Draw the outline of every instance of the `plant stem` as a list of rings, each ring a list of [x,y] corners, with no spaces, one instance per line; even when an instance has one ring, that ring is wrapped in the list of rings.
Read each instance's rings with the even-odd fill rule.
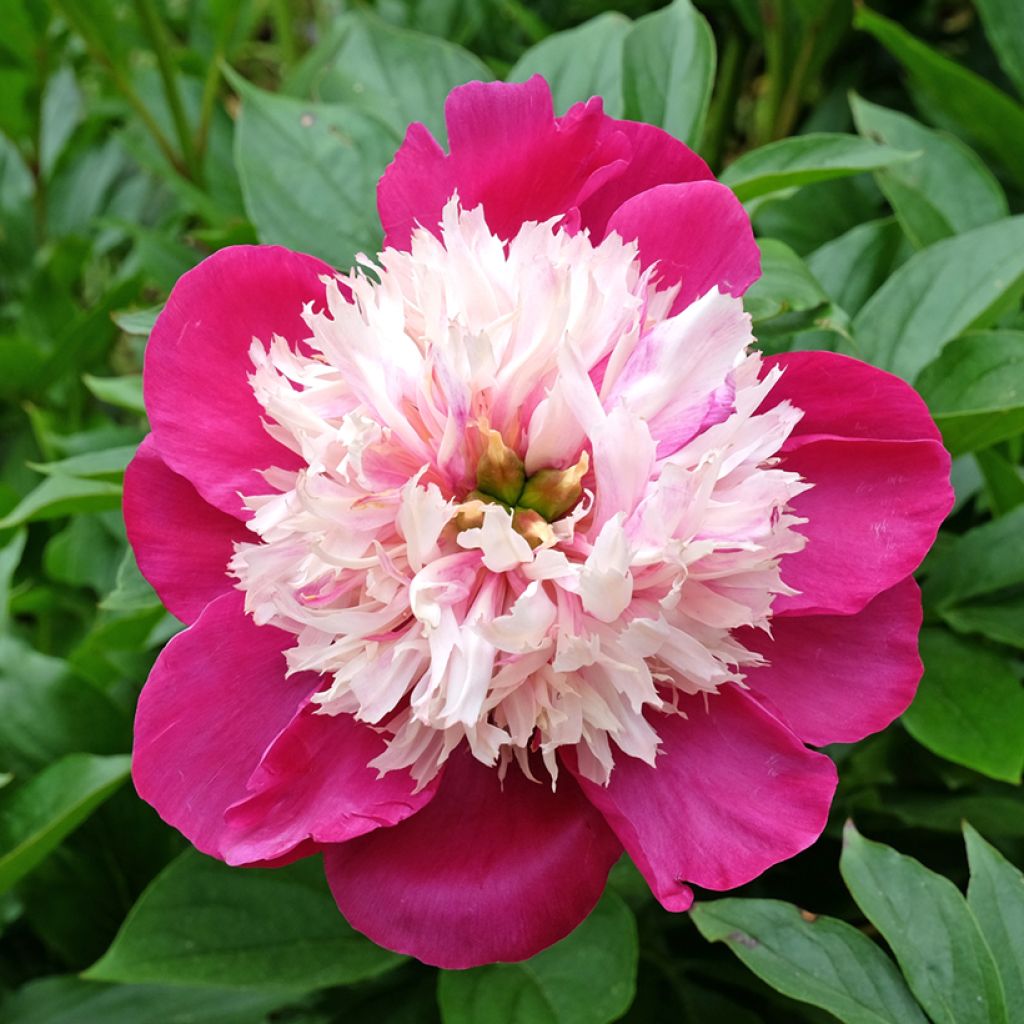
[[[761,0],[760,5],[764,33],[765,73],[766,89],[759,101],[755,117],[754,143],[757,147],[774,139],[774,130],[782,98],[785,56],[783,13],[779,0]]]
[[[726,26],[725,43],[719,67],[718,80],[705,127],[701,150],[712,169],[719,169],[726,136],[732,121],[741,84],[743,63],[743,52],[746,42],[738,25],[731,23]]]
[[[296,38],[292,22],[292,14],[289,9],[288,0],[272,0],[272,15],[275,29],[275,33],[281,52],[281,64],[285,67],[290,67],[294,64],[298,52]]]
[[[790,135],[796,125],[800,110],[808,71],[814,55],[815,47],[821,26],[820,21],[816,21],[808,29],[802,40],[788,84],[777,109],[773,129],[773,138],[778,139]]]
[[[191,180],[199,181],[201,176],[192,139],[178,86],[177,72],[172,55],[169,35],[154,0],[135,0],[135,6],[156,57],[165,95],[175,127],[183,163]]]

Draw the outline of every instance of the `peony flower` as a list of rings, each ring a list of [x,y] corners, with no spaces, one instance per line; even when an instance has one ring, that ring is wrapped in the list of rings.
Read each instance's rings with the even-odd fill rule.
[[[600,897],[610,867],[625,849],[668,910],[688,908],[692,885],[728,890],[806,848],[823,830],[837,778],[832,760],[806,746],[856,740],[887,725],[910,703],[919,675],[920,596],[912,577],[949,506],[948,459],[922,401],[903,381],[844,356],[812,351],[762,358],[739,296],[759,273],[758,253],[744,209],[695,154],[656,127],[606,118],[596,98],[555,119],[546,82],[465,85],[447,100],[450,154],[415,124],[378,187],[385,251],[343,275],[313,258],[270,246],[220,250],[177,283],[148,343],[144,390],[153,429],[126,474],[125,518],[140,567],[172,612],[190,625],[163,650],[139,699],[133,770],[137,791],[201,850],[234,865],[278,865],[320,851],[337,905],[353,926],[384,946],[448,968],[528,957],[572,930]]]

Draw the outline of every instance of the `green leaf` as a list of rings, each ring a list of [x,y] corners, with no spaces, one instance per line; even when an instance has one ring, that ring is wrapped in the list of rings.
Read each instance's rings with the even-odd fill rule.
[[[1024,531],[1024,508],[1018,508],[1004,516],[976,527],[961,535],[931,562],[924,587],[925,602],[944,614],[950,608],[1024,583],[1024,544],[1019,543]]]
[[[804,914],[796,906],[776,900],[732,898],[694,904],[690,915],[701,934],[710,942],[724,941],[740,960],[770,986],[790,997],[820,1007],[847,1024],[926,1024],[925,1019],[892,962],[873,941],[852,926],[834,918]]]
[[[1012,462],[994,447],[975,453],[975,460],[982,474],[990,512],[995,518],[1006,514],[1024,503],[1024,468]]]
[[[903,724],[916,740],[940,756],[999,780],[1017,784],[1024,769],[1024,692],[1009,663],[992,650],[937,628],[926,628],[921,635],[921,648],[925,671],[914,701],[903,717]]]
[[[866,138],[904,150],[919,151],[921,157],[877,172],[876,178],[911,241],[918,247],[925,247],[946,237],[1009,216],[1006,198],[997,180],[975,153],[954,136],[929,129],[906,115],[871,103],[853,94],[850,101],[858,131]]]
[[[744,294],[744,307],[757,324],[791,313],[818,309],[828,303],[828,297],[803,260],[787,245],[775,239],[760,239],[762,275]]]
[[[979,634],[1000,643],[1024,650],[1024,632],[1020,625],[1024,620],[1024,597],[991,604],[973,604],[943,609],[942,614],[946,622],[958,632]]]
[[[54,763],[16,788],[5,790],[0,797],[0,893],[4,892],[35,867],[127,779],[130,769],[130,757],[123,755],[104,757],[88,754],[71,754]]]
[[[142,374],[125,375],[120,377],[98,377],[85,373],[83,380],[86,386],[95,397],[108,404],[134,412],[145,413],[145,405],[143,399]]]
[[[14,575],[20,563],[25,547],[27,536],[27,531],[23,529],[9,535],[3,547],[0,547],[0,636],[8,631],[10,618],[9,607],[10,596]]]
[[[1024,430],[1024,331],[993,330],[967,334],[947,344],[938,357],[921,371],[915,382],[942,431],[945,444],[954,455],[983,449],[1014,436]]]
[[[65,66],[48,78],[42,97],[39,148],[39,163],[42,174],[48,178],[52,173],[55,165],[82,116],[82,100],[73,69]]]
[[[148,308],[116,311],[111,314],[112,318],[117,326],[127,335],[138,337],[148,337],[152,330],[159,315],[163,309],[163,305],[156,305]]]
[[[373,254],[380,250],[382,239],[375,201],[376,184],[399,144],[400,136],[377,116],[354,106],[317,104],[259,90],[232,73],[228,77],[243,101],[235,132],[235,162],[242,184],[247,212],[257,230],[261,242],[278,244],[317,256],[343,269],[351,266],[358,251]]]
[[[0,520],[0,530],[29,522],[58,518],[71,514],[119,508],[121,501],[121,485],[103,480],[54,475],[48,477],[25,497],[15,508]]]
[[[623,53],[622,86],[625,118],[656,124],[694,148],[700,141],[713,87],[716,64],[715,42],[709,25],[689,0],[676,0],[671,5],[637,20],[625,40]]]
[[[852,316],[856,314],[868,299],[881,285],[897,266],[901,248],[906,244],[898,224],[892,217],[860,224],[818,248],[807,257],[808,268],[834,302]]]
[[[885,845],[864,839],[850,823],[846,825],[840,871],[858,906],[889,944],[913,993],[935,1024],[1010,1024],[1002,987],[993,957],[967,902],[951,881]]]
[[[886,281],[854,318],[853,329],[860,357],[912,381],[923,367],[937,357],[946,343],[969,329],[990,326],[1002,312],[1018,300],[1024,286],[1024,216],[1014,216],[937,243],[915,254]]]
[[[105,479],[116,482],[123,476],[125,469],[137,450],[137,445],[124,445],[112,448],[90,451],[64,459],[47,463],[27,463],[32,470],[47,476],[76,477],[95,479]]]
[[[67,525],[47,542],[43,556],[43,564],[49,579],[77,587],[90,587],[98,593],[105,593],[113,584],[121,549],[121,545],[99,515],[82,515],[71,518]]]
[[[1024,107],[983,78],[935,51],[909,33],[898,24],[862,6],[857,6],[854,19],[855,26],[870,33],[905,67],[915,87],[930,100],[985,152],[1001,161],[1009,173],[1020,182],[1024,182]]]
[[[86,981],[73,976],[59,977],[37,979],[24,986],[2,1004],[2,1024],[264,1024],[271,1012],[294,998],[294,994],[186,988],[177,986],[109,985]]]
[[[634,916],[618,896],[608,892],[585,922],[566,938],[528,960],[510,964],[498,964],[456,972],[442,972],[439,978],[438,999],[444,1024],[489,1024],[498,1020],[505,1024],[611,1024],[628,1009],[634,998],[638,950]]]
[[[132,611],[159,607],[161,602],[152,587],[139,570],[133,550],[127,546],[118,567],[113,590],[102,600],[99,608],[110,611]]]
[[[914,159],[917,155],[870,142],[856,136],[837,133],[813,133],[780,140],[747,152],[729,165],[721,175],[720,180],[731,187],[739,199],[745,202],[772,193],[809,184],[858,174]]]
[[[1010,1021],[1024,1020],[1024,958],[1019,954],[1024,948],[1024,875],[965,822],[964,831],[971,875],[967,894],[968,902],[991,949],[1001,977]]]
[[[630,20],[618,12],[605,12],[575,28],[552,34],[524,53],[512,68],[507,77],[508,81],[523,82],[535,74],[541,74],[551,86],[556,113],[562,113],[575,103],[597,96],[603,97],[605,113],[612,117],[621,117],[623,112],[623,64],[624,42],[632,27]]]
[[[189,849],[157,876],[130,912],[111,948],[85,975],[90,980],[308,990],[370,978],[397,965],[402,958],[377,947],[347,926],[327,888],[320,862],[308,859],[277,869],[232,868]]]
[[[396,139],[401,139],[411,121],[423,122],[441,141],[446,139],[444,108],[446,96],[456,86],[474,80],[488,81],[493,77],[486,64],[469,51],[437,36],[396,28],[367,11],[353,11],[337,21],[289,77],[286,86],[288,92],[325,103],[351,104],[376,115],[390,127]]]
[[[975,6],[980,14],[985,33],[1003,70],[1015,85],[1019,94],[1024,98],[1024,6],[1017,0],[975,0]]]

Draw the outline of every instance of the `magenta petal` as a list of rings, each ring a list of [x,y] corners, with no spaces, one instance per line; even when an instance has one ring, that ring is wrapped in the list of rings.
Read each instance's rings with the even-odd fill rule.
[[[773,639],[758,631],[744,630],[740,638],[746,647],[763,653],[770,664],[748,672],[746,681],[755,695],[773,709],[804,741],[818,746],[835,742],[854,742],[885,728],[909,706],[922,673],[917,640],[922,618],[920,590],[910,577],[877,597],[858,614],[847,616],[815,615],[774,617],[772,624]]]
[[[824,828],[837,779],[834,764],[823,755],[808,750],[784,725],[739,690],[731,687],[707,699],[707,710],[701,697],[686,698],[681,706],[689,717],[663,716],[653,722],[663,742],[654,768],[639,760],[619,755],[606,788],[577,775],[586,797],[601,811],[648,882],[656,898],[670,911],[688,910],[694,896],[686,882],[720,891],[746,883],[773,865],[798,853],[814,843]]]
[[[416,223],[435,230],[445,202],[456,190],[465,209],[482,204],[492,232],[510,239],[526,220],[541,221],[566,215],[623,167],[629,148],[625,135],[615,129],[617,122],[605,116],[599,98],[573,107],[562,117],[555,119],[549,85],[538,75],[523,83],[472,82],[452,90],[445,105],[451,155],[446,156],[423,126],[414,124],[378,187],[378,206],[388,245],[405,249]]]
[[[338,906],[352,925],[381,945],[444,968],[458,969],[496,961],[524,960],[567,934],[585,917],[601,895],[608,871],[622,850],[618,842],[569,776],[560,777],[556,793],[546,785],[528,781],[514,765],[501,784],[494,769],[478,762],[462,749],[451,756],[437,796],[421,811],[403,823],[325,850],[325,869]]]
[[[187,480],[171,471],[156,452],[153,438],[150,434],[142,443],[125,473],[123,510],[127,533],[140,569],[170,611],[185,623],[193,622],[210,601],[232,590],[233,582],[226,569],[235,543],[249,535],[243,523],[206,503]]]
[[[609,218],[627,200],[658,185],[713,179],[713,175],[704,160],[680,141],[661,129],[646,123],[615,120],[611,124],[628,139],[630,149],[625,166],[582,203],[580,209],[582,226],[589,229],[595,239],[603,238]]]
[[[880,441],[835,438],[807,441],[783,456],[784,469],[798,473],[814,486],[792,501],[794,512],[809,521],[796,528],[809,539],[803,551],[784,556],[781,567],[783,581],[801,593],[775,600],[775,613],[786,612],[854,614],[864,608],[872,598],[909,576],[922,561],[954,499],[949,482],[950,456],[937,441]]]
[[[413,781],[406,772],[392,771],[380,778],[367,764],[385,750],[385,741],[379,733],[348,715],[331,716],[316,714],[310,705],[290,723],[272,744],[248,784],[253,793],[229,809],[227,819],[232,831],[229,864],[272,859],[308,840],[318,844],[341,843],[381,827],[394,825],[424,807],[434,795],[439,779],[415,795]]]
[[[902,379],[856,359],[830,352],[800,351],[769,357],[764,361],[764,372],[777,365],[784,371],[759,411],[766,411],[787,399],[804,412],[788,443],[791,447],[802,438],[817,435],[886,440],[940,440],[940,434],[922,398]]]
[[[667,284],[681,283],[681,289],[672,310],[676,313],[716,286],[724,293],[740,296],[760,274],[760,254],[754,239],[749,217],[731,190],[715,181],[696,181],[688,183],[659,185],[626,201],[609,219],[607,233],[617,232],[626,241],[637,240],[641,262],[644,268],[657,261],[659,280]]]
[[[181,831],[201,851],[226,860],[231,854],[232,833],[225,824],[226,809],[247,795],[247,783],[269,745],[307,702],[320,677],[308,673],[286,679],[283,650],[294,638],[272,626],[257,627],[243,613],[243,595],[230,593],[212,602],[191,627],[174,637],[162,651],[140,696],[135,721],[132,773],[137,792],[171,825]]]
[[[169,467],[190,481],[206,501],[235,516],[242,516],[239,494],[264,493],[267,488],[258,471],[269,467],[298,468],[298,457],[270,437],[262,424],[262,412],[247,378],[253,369],[248,350],[254,337],[266,345],[276,333],[295,343],[310,335],[301,317],[304,303],[323,300],[324,288],[318,276],[334,272],[319,260],[272,246],[235,246],[218,251],[180,278],[151,334],[146,351],[144,381],[145,399],[156,447]]]

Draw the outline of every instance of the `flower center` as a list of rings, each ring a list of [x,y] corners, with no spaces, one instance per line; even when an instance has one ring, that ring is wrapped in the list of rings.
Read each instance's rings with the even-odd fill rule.
[[[591,463],[585,450],[576,463],[567,469],[541,468],[527,478],[523,461],[514,450],[505,444],[500,432],[489,428],[486,432],[486,444],[477,464],[475,487],[457,507],[454,521],[457,531],[481,528],[487,505],[499,505],[511,515],[512,530],[526,539],[532,549],[544,546],[553,546],[558,540],[550,525],[568,514],[576,507],[583,495],[583,481]]]

